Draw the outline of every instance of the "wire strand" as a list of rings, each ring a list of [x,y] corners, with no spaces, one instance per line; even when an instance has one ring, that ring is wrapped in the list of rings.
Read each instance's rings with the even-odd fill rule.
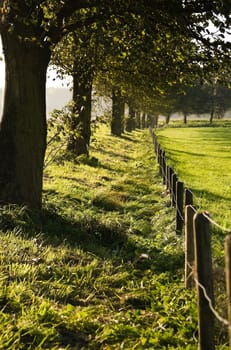
[[[225,326],[229,326],[227,327],[231,328],[231,326],[228,321],[228,320],[219,315],[219,313],[214,309],[213,304],[211,299],[208,295],[206,289],[198,280],[194,275],[194,280],[197,285],[202,289],[204,296],[208,302],[209,303],[209,307],[211,311],[218,321],[222,323]],[[192,271],[190,275],[190,277],[192,273],[193,275],[193,270],[192,266],[188,263],[187,264],[188,266]]]

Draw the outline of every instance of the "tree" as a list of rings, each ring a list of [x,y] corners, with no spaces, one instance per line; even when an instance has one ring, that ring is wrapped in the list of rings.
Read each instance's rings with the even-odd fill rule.
[[[5,12],[1,11],[0,27],[6,66],[6,79],[3,114],[0,131],[0,202],[5,203],[17,203],[41,208],[43,163],[46,146],[46,114],[45,95],[46,73],[51,53],[52,44],[56,44],[66,32],[71,24],[69,20],[73,12],[85,6],[85,2],[79,1],[74,3],[69,0],[60,2],[56,1],[23,1],[10,0],[1,2],[1,6],[5,8]],[[78,21],[76,25],[81,25]]]
[[[231,108],[231,88],[224,86],[219,85],[219,86],[216,87],[216,114],[218,118],[219,119],[223,118],[225,114],[225,112]]]
[[[71,75],[73,78],[73,90],[72,98],[74,102],[72,129],[67,146],[68,153],[75,157],[84,154],[88,156],[91,132],[91,111],[92,89],[96,66],[99,58],[96,54],[98,50],[97,39],[97,35],[98,29],[94,26],[82,26],[81,30],[76,30],[65,37],[59,45],[57,45],[52,55],[52,64],[56,65],[58,73],[61,77],[65,74]]]
[[[112,94],[112,114],[111,127],[111,131],[112,135],[118,136],[122,136],[121,135],[123,131],[123,123],[125,108],[125,103],[124,98],[121,94],[121,93],[120,89],[113,89]]]
[[[205,31],[204,27],[211,19],[223,32],[230,22],[230,7],[228,2],[203,0],[199,2],[192,1],[142,0],[130,0],[126,2],[119,0],[61,0],[0,0],[0,6],[6,10],[1,11],[0,26],[6,65],[6,82],[3,114],[0,131],[0,198],[2,203],[13,203],[26,204],[32,207],[41,207],[43,162],[46,145],[46,128],[45,93],[46,72],[53,46],[57,44],[63,36],[76,29],[89,24],[96,23],[100,26],[102,21],[117,13],[120,20],[119,26],[125,27],[127,18],[130,14],[131,22],[135,30],[135,24],[143,25],[143,30],[138,38],[139,46],[132,46],[133,36],[136,41],[136,30],[130,31],[132,40],[121,59],[129,67],[131,56],[130,47],[140,48],[144,58],[151,44],[153,57],[148,56],[148,63],[144,66],[143,59],[139,62],[138,57],[141,53],[136,50],[136,69],[132,71],[136,80],[144,67],[144,76],[150,75],[154,70],[158,88],[167,83],[186,78],[186,74],[182,76],[182,68],[185,73],[192,61],[185,60],[188,55],[187,44],[193,38],[205,45],[207,50],[204,54],[202,48],[197,57],[194,52],[194,59],[199,61],[202,53],[208,57],[211,51],[211,47],[221,54],[225,48],[222,41],[217,40],[215,44],[204,37]]]
[[[177,88],[170,90],[168,94],[165,96],[165,100],[171,101],[170,105],[172,106],[172,112],[182,112],[184,117],[184,123],[187,123],[187,116],[190,114],[199,114],[208,113],[210,116],[209,120],[211,124],[215,115],[224,115],[225,111],[231,107],[231,90],[227,87],[219,85],[206,83],[200,84],[195,82],[195,85],[191,86],[178,86]],[[162,110],[166,110],[164,105]]]
[[[132,132],[135,128],[135,118],[136,112],[133,105],[131,101],[129,101],[128,107],[129,105],[129,110],[128,115],[125,121],[125,130],[128,132]]]

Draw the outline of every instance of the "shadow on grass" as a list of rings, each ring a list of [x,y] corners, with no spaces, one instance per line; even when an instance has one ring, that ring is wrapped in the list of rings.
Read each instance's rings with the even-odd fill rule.
[[[197,153],[192,152],[188,152],[180,150],[172,150],[168,152],[168,154],[167,159],[174,163],[180,163],[183,161],[176,161],[176,157],[179,155],[180,156],[184,154],[185,155],[190,158],[191,157],[199,159],[206,158],[208,158],[208,154],[206,153],[201,153],[197,152]],[[224,151],[218,155],[213,155],[212,158],[223,159],[223,158],[225,159],[230,158],[229,154],[229,150],[225,151]],[[227,155],[224,154],[227,153]]]
[[[77,219],[73,219],[59,213],[55,206],[49,205],[40,212],[31,212],[26,208],[12,207],[9,213],[9,207],[1,211],[0,220],[0,226],[3,233],[12,231],[27,239],[39,238],[46,245],[57,247],[64,245],[71,247],[77,247],[102,259],[111,259],[115,262],[121,263],[122,262],[132,264],[136,275],[142,275],[145,270],[150,270],[154,273],[171,272],[175,272],[184,265],[184,260],[183,252],[171,254],[166,252],[157,245],[153,244],[148,250],[148,259],[142,254],[147,251],[145,243],[140,244],[133,235],[128,233],[130,225],[122,224],[115,220],[108,223],[94,217],[84,214]]]
[[[100,151],[101,154],[107,155],[111,157],[112,157],[112,159],[120,158],[118,159],[122,160],[121,159],[126,162],[130,161],[128,160],[133,160],[133,158],[124,154],[125,153],[120,153],[112,151],[109,151],[105,149],[102,146],[97,148],[97,151]],[[99,166],[101,165],[100,163]]]
[[[124,135],[121,136],[121,140],[122,139],[135,143],[137,142],[132,135],[131,133],[131,136],[127,135],[122,134]]]
[[[195,197],[195,201],[197,201],[197,202],[202,198],[206,198],[206,201],[213,203],[212,202],[224,201],[224,198],[231,199],[231,194],[227,195],[229,196],[224,197],[224,195],[220,195],[216,194],[211,191],[205,190],[202,191],[194,189],[190,189],[192,190],[192,193]],[[208,209],[209,211],[209,208],[204,208],[205,210]]]
[[[176,253],[168,253],[154,245],[149,250],[148,258],[142,256],[146,249],[145,245],[140,245],[132,235],[127,234],[128,227],[119,223],[115,222],[108,224],[100,221],[95,218],[86,216],[72,222],[51,211],[43,211],[43,230],[46,242],[49,244],[58,246],[64,243],[70,246],[76,246],[80,248],[84,251],[89,252],[96,256],[98,256],[102,259],[112,259],[134,264],[134,270],[136,275],[142,275],[145,270],[151,270],[155,273],[170,272],[175,272],[183,267],[184,263],[184,252]]]

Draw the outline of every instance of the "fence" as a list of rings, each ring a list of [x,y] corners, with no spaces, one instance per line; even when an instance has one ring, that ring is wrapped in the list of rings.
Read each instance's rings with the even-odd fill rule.
[[[185,186],[183,182],[179,181],[176,173],[172,167],[168,165],[164,150],[160,147],[155,134],[151,128],[150,133],[152,138],[155,152],[159,166],[159,171],[166,189],[170,196],[171,204],[176,210],[176,235],[182,235],[184,230],[185,240],[185,288],[196,288],[197,294],[198,316],[198,345],[200,350],[215,350],[214,337],[215,332],[214,327],[215,319],[228,329],[229,341],[229,349],[231,350],[231,235],[226,236],[224,247],[225,253],[225,279],[227,302],[227,319],[221,317],[215,309],[214,304],[213,262],[212,258],[211,237],[212,226],[216,226],[227,233],[231,233],[231,230],[224,229],[211,219],[208,212],[201,213],[197,212],[196,208],[193,204],[193,194],[190,189]]]

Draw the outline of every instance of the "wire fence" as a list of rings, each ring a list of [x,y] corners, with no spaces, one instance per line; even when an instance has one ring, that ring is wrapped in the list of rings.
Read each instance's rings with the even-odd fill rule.
[[[197,293],[198,315],[198,336],[199,334],[198,344],[200,350],[211,350],[215,349],[215,320],[217,320],[223,328],[225,327],[229,340],[229,349],[231,350],[231,229],[223,227],[211,218],[207,211],[199,213],[193,203],[194,199],[192,191],[184,185],[184,183],[178,180],[178,176],[173,168],[169,166],[165,153],[158,142],[155,134],[150,127],[150,134],[153,141],[154,149],[159,167],[159,172],[163,180],[166,190],[170,197],[171,204],[176,210],[176,234],[184,234],[185,248],[185,288],[195,288]],[[223,272],[224,276],[224,291],[226,302],[226,311],[227,318],[222,316],[215,308],[213,262],[211,241],[212,241],[211,235],[213,226],[226,234],[224,243],[225,261]]]

